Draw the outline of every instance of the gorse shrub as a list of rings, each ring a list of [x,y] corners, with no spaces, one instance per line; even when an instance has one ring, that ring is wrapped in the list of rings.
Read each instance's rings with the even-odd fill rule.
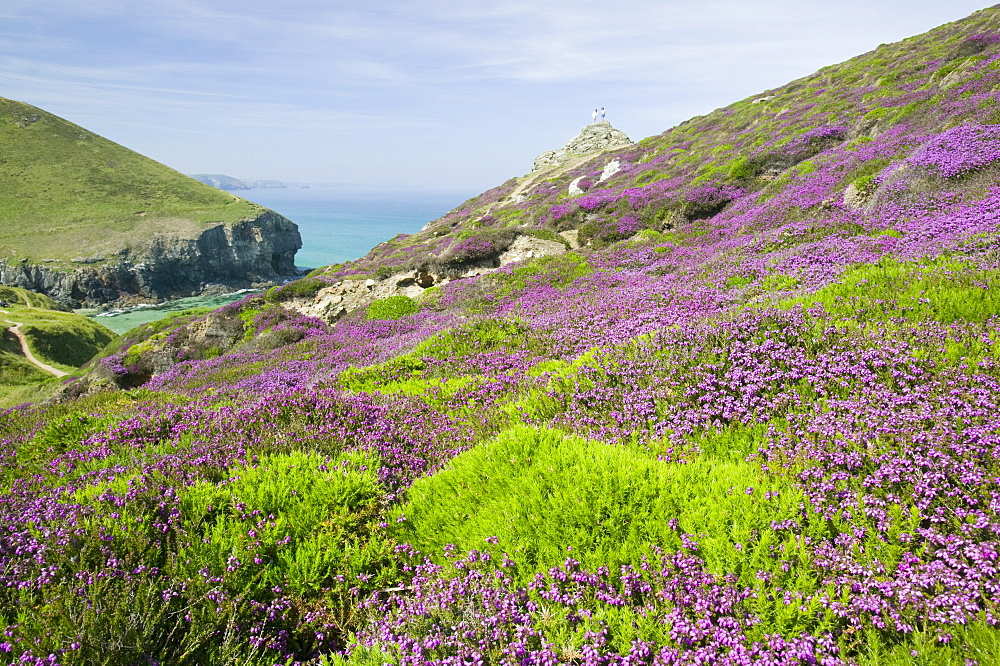
[[[75,451],[81,448],[85,440],[115,422],[114,417],[101,417],[86,413],[77,412],[61,418],[55,418],[29,440],[13,451],[15,466],[4,475],[9,480],[26,477],[33,474],[58,472],[65,474],[68,470],[52,470],[49,466],[53,459],[69,451]]]
[[[983,323],[1000,314],[1000,270],[979,270],[967,260],[940,258],[920,263],[885,260],[873,265],[861,266],[847,270],[838,281],[812,294],[782,302],[781,306],[820,304],[828,313],[870,324],[889,321],[899,318],[910,321],[934,321],[946,324],[963,321]]]
[[[263,589],[282,586],[298,594],[316,593],[334,584],[338,576],[354,579],[358,574],[373,574],[387,556],[384,543],[367,540],[371,535],[371,519],[383,492],[376,478],[377,461],[360,456],[335,462],[317,454],[294,453],[261,456],[254,465],[232,469],[230,480],[220,484],[200,483],[185,489],[179,500],[190,538],[178,556],[208,567],[218,575],[242,566],[244,583]]]
[[[14,592],[14,599],[32,603],[30,612],[0,613],[0,620],[17,623],[17,637],[51,650],[65,650],[52,636],[51,614],[76,620],[63,629],[75,636],[75,644],[63,657],[65,663],[134,663],[146,655],[181,664],[216,663],[220,660],[255,660],[276,649],[309,655],[321,647],[340,648],[353,624],[357,594],[396,579],[391,547],[378,524],[384,491],[376,476],[380,461],[367,454],[352,454],[338,459],[297,451],[287,454],[264,454],[246,465],[232,467],[224,480],[174,487],[163,474],[134,474],[75,491],[67,506],[86,510],[77,530],[93,537],[92,543],[62,563],[67,572],[103,570],[81,589],[62,577],[52,590],[76,590],[75,594],[40,597],[26,591]],[[92,425],[76,416],[66,421],[58,434],[77,439]],[[321,608],[321,632],[308,630],[318,618],[309,608]],[[234,626],[246,627],[250,637],[232,634]],[[55,430],[43,434],[43,442],[58,436]],[[104,462],[110,466],[125,461],[115,459]]]
[[[414,356],[404,355],[382,363],[362,368],[348,368],[338,377],[337,384],[347,390],[362,391],[369,391],[388,386],[400,381],[422,377],[427,364],[422,360]]]
[[[366,312],[368,319],[377,320],[395,320],[419,311],[420,307],[413,299],[408,296],[402,294],[398,294],[381,299],[376,299],[368,305]]]
[[[559,254],[531,260],[513,268],[508,272],[497,272],[489,275],[486,279],[493,283],[493,290],[499,299],[510,298],[530,287],[536,287],[546,285],[556,287],[565,287],[580,278],[591,274],[593,270],[585,257],[577,253]]]
[[[662,463],[650,454],[625,447],[589,441],[554,430],[517,427],[454,459],[444,471],[415,483],[410,489],[408,502],[401,508],[400,539],[438,557],[447,543],[463,551],[486,549],[505,554],[517,565],[514,570],[526,584],[535,572],[560,564],[568,554],[587,568],[639,565],[655,545],[671,550],[681,546],[681,533],[702,534],[709,571],[752,571],[754,563],[733,544],[750,549],[753,541],[770,523],[794,517],[802,497],[781,480],[765,475],[758,465],[737,460],[706,457],[684,465]],[[769,502],[772,493],[783,498]]]
[[[520,348],[529,334],[529,329],[521,322],[514,320],[492,319],[484,319],[462,327],[443,332],[420,343],[414,350],[414,355],[431,357],[442,360],[449,360],[504,348]]]
[[[443,289],[439,286],[434,286],[427,288],[414,298],[415,302],[422,307],[433,307],[439,302],[443,294]]]

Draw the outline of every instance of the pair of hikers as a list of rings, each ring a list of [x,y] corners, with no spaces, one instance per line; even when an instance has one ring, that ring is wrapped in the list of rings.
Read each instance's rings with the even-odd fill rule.
[[[606,113],[604,107],[601,107],[599,111],[595,108],[592,114],[592,122],[596,124],[598,115],[603,123],[605,120]]]

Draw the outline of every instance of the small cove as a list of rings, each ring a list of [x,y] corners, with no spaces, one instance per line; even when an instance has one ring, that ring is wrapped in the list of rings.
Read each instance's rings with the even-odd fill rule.
[[[415,233],[429,222],[440,217],[470,197],[473,193],[397,189],[393,190],[316,186],[304,187],[291,186],[284,188],[242,190],[233,193],[284,215],[298,225],[304,246],[296,255],[296,265],[302,269],[310,269],[359,258],[380,243],[402,233]],[[249,292],[243,292],[206,297],[198,296],[173,300],[165,303],[144,305],[110,313],[101,313],[95,310],[78,310],[119,334],[137,326],[161,319],[172,313],[198,307],[220,307],[245,297]]]

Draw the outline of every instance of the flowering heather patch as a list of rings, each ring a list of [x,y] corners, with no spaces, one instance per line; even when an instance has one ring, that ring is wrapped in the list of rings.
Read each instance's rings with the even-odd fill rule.
[[[981,126],[971,125],[963,125],[948,130],[932,138],[908,159],[911,164],[927,167],[935,170],[943,177],[948,179],[959,178],[971,172],[989,165],[1000,159],[1000,126],[992,125]]]
[[[711,183],[686,192],[683,199],[685,204],[684,211],[690,219],[702,219],[714,216],[728,203],[745,195],[745,191],[741,188],[715,183]]]
[[[1000,189],[983,177],[995,162],[999,71],[996,8],[767,93],[769,100],[740,102],[544,181],[507,183],[465,204],[419,233],[386,242],[360,261],[333,268],[303,284],[127,335],[87,378],[130,388],[99,393],[78,384],[77,398],[0,413],[0,660],[16,663],[469,664],[1000,664],[1000,229]],[[299,296],[348,276],[385,276],[432,261],[492,261],[516,235],[571,230],[592,245],[440,286],[433,304],[399,299],[357,309],[331,324],[289,310]],[[612,158],[623,164],[616,176],[570,197],[569,182],[599,173]]]
[[[976,54],[983,51],[992,45],[1000,42],[1000,34],[994,33],[982,33],[972,35],[964,39],[954,57],[962,57]]]
[[[465,237],[460,236],[447,250],[442,257],[442,261],[456,263],[475,261],[496,256],[508,248],[514,239],[515,235],[511,229],[483,229],[473,232]]]
[[[583,570],[573,558],[537,576],[527,587],[515,588],[503,568],[510,565],[509,559],[491,567],[491,555],[474,551],[452,564],[459,576],[442,576],[442,567],[428,563],[414,568],[412,597],[394,597],[382,602],[375,596],[366,610],[381,619],[360,635],[351,662],[376,665],[387,660],[413,664],[560,664],[742,664],[787,662],[793,664],[842,664],[833,636],[784,638],[774,635],[755,643],[747,642],[744,631],[758,622],[749,609],[752,590],[737,590],[704,570],[701,560],[691,554],[699,545],[690,538],[676,554],[613,572],[605,568],[594,572]],[[642,623],[626,629],[614,622],[624,616]],[[422,639],[411,638],[418,629]]]
[[[849,131],[849,127],[842,125],[831,126],[823,125],[809,130],[796,137],[785,147],[790,154],[802,153],[803,156],[814,154],[844,139]]]

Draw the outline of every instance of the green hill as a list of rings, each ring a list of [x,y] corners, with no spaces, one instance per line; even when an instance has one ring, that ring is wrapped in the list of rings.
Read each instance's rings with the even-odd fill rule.
[[[160,300],[198,294],[212,283],[236,289],[274,282],[297,273],[293,255],[302,245],[296,224],[272,211],[202,183],[58,117],[27,104],[0,98],[0,282],[48,294],[61,303],[75,307]]]
[[[196,234],[220,222],[235,222],[256,217],[264,210],[259,206],[199,182],[172,169],[43,110],[21,102],[0,98],[0,257],[37,262],[50,260],[67,261],[80,256],[109,256],[158,232]]]

